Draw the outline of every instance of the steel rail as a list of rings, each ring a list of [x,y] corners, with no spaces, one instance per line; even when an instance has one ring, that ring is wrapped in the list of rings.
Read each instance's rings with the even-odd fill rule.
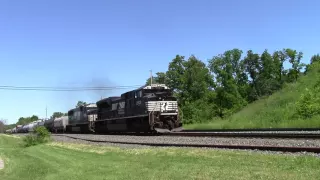
[[[242,133],[228,132],[174,132],[170,133],[165,133],[161,135],[170,136],[184,136],[203,137],[236,137],[255,138],[281,138],[300,139],[320,139],[320,133],[271,133],[273,132],[267,133],[262,133],[254,132],[250,133],[246,132]]]
[[[199,130],[185,129],[180,132],[236,132],[253,131],[320,131],[320,127],[316,128],[252,128],[234,129],[201,129]]]
[[[80,134],[105,135],[117,135],[122,136],[120,135],[141,136],[169,136],[190,137],[210,137],[214,138],[215,137],[236,138],[267,138],[272,139],[276,138],[283,139],[320,139],[320,133],[289,133],[291,132],[285,133],[276,133],[270,132],[266,133],[266,132],[261,133],[257,132],[204,132],[181,132],[159,133],[155,133],[157,134],[149,133],[143,133],[139,134],[135,133],[126,133],[122,132],[122,133],[118,132],[120,133],[82,133]],[[52,133],[52,135],[65,135],[65,133]],[[79,133],[66,133],[68,134],[72,134],[76,135]],[[16,133],[19,134],[25,134],[23,133]]]
[[[320,147],[303,147],[283,146],[264,146],[244,145],[233,145],[213,144],[184,144],[156,143],[149,143],[129,142],[115,141],[95,140],[82,138],[74,137],[66,135],[57,135],[60,136],[64,136],[70,138],[75,139],[92,142],[103,143],[127,144],[134,145],[154,146],[155,147],[186,147],[203,148],[207,148],[232,149],[253,150],[270,151],[291,152],[305,152],[320,153]]]

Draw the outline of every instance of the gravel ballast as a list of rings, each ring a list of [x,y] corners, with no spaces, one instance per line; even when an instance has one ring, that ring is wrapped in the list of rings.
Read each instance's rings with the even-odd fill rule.
[[[217,145],[245,145],[268,146],[277,146],[300,147],[320,147],[320,139],[281,139],[259,138],[239,138],[207,137],[192,137],[170,136],[138,136],[116,135],[103,135],[81,134],[72,134],[56,135],[52,134],[53,139],[57,141],[71,142],[80,141],[85,141],[83,140],[78,140],[70,138],[69,137],[79,138],[82,139],[100,141],[104,142],[90,142],[95,144],[108,143],[146,143],[169,144],[194,144]]]

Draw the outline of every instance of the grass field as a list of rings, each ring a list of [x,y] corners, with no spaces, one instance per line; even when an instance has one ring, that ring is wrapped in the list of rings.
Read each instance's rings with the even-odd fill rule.
[[[193,124],[184,126],[185,129],[221,129],[244,128],[289,128],[293,127],[295,128],[320,127],[320,116],[315,116],[309,119],[303,119],[299,118],[295,115],[296,111],[296,103],[300,97],[306,90],[306,88],[311,89],[320,79],[320,65],[304,76],[299,78],[296,83],[288,84],[281,90],[268,97],[259,100],[250,104],[237,113],[228,118],[222,120],[220,119],[214,119],[208,123],[198,124]]]
[[[289,180],[298,179],[318,179],[320,176],[320,159],[312,156],[276,155],[264,154],[256,152],[212,150],[170,148],[160,149],[122,149],[113,147],[72,144],[52,143],[25,148],[21,146],[21,139],[0,135],[0,157],[5,161],[5,168],[0,171],[0,180],[19,180],[26,179],[35,180],[74,179],[78,180],[85,179],[98,180],[107,179],[229,179],[291,179]]]

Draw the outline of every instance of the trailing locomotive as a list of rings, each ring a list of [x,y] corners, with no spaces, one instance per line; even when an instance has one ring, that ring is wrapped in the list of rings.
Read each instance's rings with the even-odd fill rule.
[[[93,104],[83,105],[78,107],[70,110],[68,112],[68,125],[66,125],[66,132],[76,132],[87,133],[94,132],[94,122],[96,118],[96,114],[97,108],[96,104],[91,103]]]

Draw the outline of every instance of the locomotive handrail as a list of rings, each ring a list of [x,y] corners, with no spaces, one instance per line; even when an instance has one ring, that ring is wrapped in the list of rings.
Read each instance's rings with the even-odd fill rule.
[[[149,113],[149,125],[154,125],[152,124],[151,124],[151,120],[153,120],[153,117],[152,119],[150,115],[151,115],[152,112],[152,118],[153,116],[154,110],[156,109],[157,105],[159,102],[156,102],[156,104],[152,111]],[[160,106],[160,108],[161,108],[161,107]]]

